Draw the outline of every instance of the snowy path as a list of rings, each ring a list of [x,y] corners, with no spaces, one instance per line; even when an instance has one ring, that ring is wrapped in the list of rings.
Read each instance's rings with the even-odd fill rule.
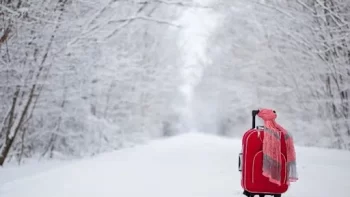
[[[236,197],[243,196],[240,184],[240,174],[237,170],[237,155],[240,149],[240,141],[195,133],[190,133],[169,139],[152,142],[146,145],[105,154],[92,159],[87,159],[67,164],[35,175],[9,182],[0,186],[0,197],[22,197],[26,196],[41,197],[76,197],[80,196],[89,197],[210,197]],[[297,148],[298,156],[300,181],[294,184],[284,196],[289,197],[318,197],[347,196],[350,191],[348,180],[350,180],[350,153],[337,151],[312,148]]]

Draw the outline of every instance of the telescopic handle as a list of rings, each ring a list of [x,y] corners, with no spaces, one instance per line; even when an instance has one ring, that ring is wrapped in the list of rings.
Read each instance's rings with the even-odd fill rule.
[[[259,112],[259,110],[252,110],[252,127],[254,130],[255,126],[255,121],[256,117],[255,119],[256,116]]]

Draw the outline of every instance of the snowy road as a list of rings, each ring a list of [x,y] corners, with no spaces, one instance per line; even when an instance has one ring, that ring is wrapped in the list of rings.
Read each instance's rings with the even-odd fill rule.
[[[44,170],[39,174],[18,179],[4,184],[0,186],[0,197],[22,197],[26,196],[33,197],[76,197],[80,196],[89,197],[211,197],[241,197],[240,174],[237,170],[237,155],[240,149],[240,141],[195,133],[191,133],[165,140],[156,141],[146,145],[105,154],[99,156],[92,159],[87,159],[71,163],[48,170]],[[350,175],[350,153],[337,151],[312,148],[297,148],[298,154],[300,181],[294,184],[284,196],[289,197],[318,197],[347,196],[350,191],[349,185]],[[6,172],[6,167],[0,173]]]

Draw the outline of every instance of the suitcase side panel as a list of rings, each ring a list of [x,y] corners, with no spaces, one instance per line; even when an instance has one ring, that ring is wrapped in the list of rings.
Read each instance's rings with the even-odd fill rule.
[[[254,193],[259,193],[280,194],[285,192],[288,190],[288,186],[286,183],[287,172],[286,169],[286,150],[285,145],[286,144],[282,143],[282,152],[281,156],[282,160],[281,178],[284,180],[284,184],[278,185],[270,182],[266,177],[262,175],[262,162],[263,158],[262,149],[263,136],[264,132],[262,130],[250,129],[244,136],[242,142],[243,146],[243,157],[242,174],[242,178],[241,183],[243,188],[248,191]]]
[[[249,191],[251,187],[252,178],[253,174],[252,173],[253,159],[256,153],[257,153],[262,150],[262,143],[259,139],[258,137],[259,133],[261,134],[260,130],[255,129],[251,129],[245,133],[242,140],[242,151],[243,155],[242,170],[242,175],[241,184],[244,189]]]

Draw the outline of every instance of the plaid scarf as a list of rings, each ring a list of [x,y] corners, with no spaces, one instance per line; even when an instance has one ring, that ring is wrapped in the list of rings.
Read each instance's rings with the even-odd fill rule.
[[[269,178],[270,181],[277,184],[277,185],[281,185],[282,180],[281,179],[281,144],[282,134],[283,134],[286,145],[287,156],[286,160],[287,166],[287,185],[298,180],[297,174],[296,163],[296,156],[295,152],[293,139],[291,135],[281,126],[275,122],[277,115],[273,110],[267,109],[260,109],[258,115],[258,116],[264,120],[264,126],[265,128],[263,144],[263,175]]]

